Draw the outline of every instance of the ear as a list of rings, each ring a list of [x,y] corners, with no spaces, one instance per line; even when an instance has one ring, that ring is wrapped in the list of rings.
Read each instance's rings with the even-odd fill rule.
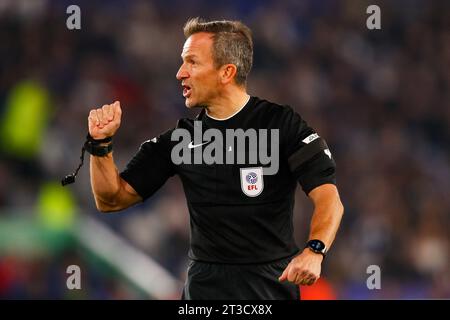
[[[220,79],[222,84],[227,84],[231,82],[232,82],[235,77],[237,70],[237,69],[236,65],[232,64],[226,64],[222,66],[220,72]]]

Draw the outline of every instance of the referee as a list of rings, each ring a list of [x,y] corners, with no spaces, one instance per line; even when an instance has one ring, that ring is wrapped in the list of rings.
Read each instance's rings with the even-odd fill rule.
[[[253,46],[250,29],[239,21],[202,21],[197,18],[188,20],[184,27],[185,41],[181,55],[183,62],[176,76],[181,84],[186,107],[201,109],[196,119],[180,119],[175,127],[142,144],[123,172],[119,173],[113,159],[111,140],[121,123],[121,110],[119,101],[90,111],[88,120],[91,184],[97,208],[103,212],[119,211],[150,198],[172,175],[178,175],[182,181],[189,211],[191,232],[188,273],[183,292],[182,299],[300,299],[299,285],[312,285],[320,278],[322,262],[336,235],[343,213],[343,207],[336,187],[335,163],[325,140],[288,106],[282,106],[248,94],[246,90],[246,80],[252,66]],[[313,203],[314,209],[310,227],[309,241],[299,249],[294,240],[293,214],[294,198],[297,182]],[[200,154],[208,148],[215,148],[215,155],[233,153],[232,161],[200,162],[196,161],[174,162],[174,148],[179,146],[178,132],[188,133],[194,138],[181,149],[182,156]],[[252,131],[258,134],[258,144],[241,146],[232,144],[225,140],[205,139],[207,130],[226,137],[230,128],[239,133]],[[271,173],[259,153],[255,163],[248,154],[257,146],[278,161],[276,171]],[[261,135],[262,129],[278,133],[270,138],[270,143],[260,143],[267,135]],[[200,128],[200,140],[196,131]]]

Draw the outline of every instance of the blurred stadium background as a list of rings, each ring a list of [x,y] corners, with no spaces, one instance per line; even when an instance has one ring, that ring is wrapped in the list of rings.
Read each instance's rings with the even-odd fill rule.
[[[8,299],[178,299],[185,276],[189,236],[187,208],[179,180],[173,177],[150,201],[118,214],[101,214],[96,211],[90,188],[87,162],[73,185],[62,189],[59,180],[78,166],[80,148],[86,134],[88,109],[118,100],[122,102],[123,120],[115,141],[115,159],[121,171],[142,142],[175,125],[179,117],[196,115],[185,108],[179,84],[175,78],[183,42],[182,26],[189,17],[241,19],[253,29],[255,48],[254,66],[249,79],[249,93],[292,106],[327,139],[338,165],[338,182],[346,213],[335,243],[325,262],[321,282],[305,291],[305,297],[339,299],[387,299],[450,298],[450,134],[450,1],[405,1],[220,1],[192,0],[127,1],[123,0],[95,1],[0,0],[0,298]],[[298,189],[295,213],[296,237],[300,245],[306,240],[312,208],[307,197]],[[371,3],[381,6],[382,30],[366,29],[366,9]],[[82,290],[68,290],[66,268],[73,264],[81,266]],[[381,290],[368,290],[366,267],[377,264],[382,270]],[[68,30],[66,8],[77,3],[81,9],[81,30]]]

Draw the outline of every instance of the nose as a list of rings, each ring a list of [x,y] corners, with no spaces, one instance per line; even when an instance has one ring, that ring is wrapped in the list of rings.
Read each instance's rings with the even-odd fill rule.
[[[184,62],[180,67],[176,75],[176,78],[179,80],[181,80],[185,79],[189,77],[189,75],[187,71],[184,66]]]

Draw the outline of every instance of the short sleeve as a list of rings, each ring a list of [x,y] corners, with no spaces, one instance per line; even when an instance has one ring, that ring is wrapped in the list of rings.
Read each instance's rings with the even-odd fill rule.
[[[304,192],[307,194],[316,187],[327,183],[336,184],[336,165],[329,148],[324,138],[322,137],[312,128],[290,107],[285,107],[284,111],[282,131],[282,142],[289,166],[290,170],[301,186]]]
[[[145,200],[154,194],[167,180],[169,178],[175,174],[175,169],[170,157],[171,152],[170,143],[170,138],[172,130],[170,130],[151,140],[146,141],[142,143],[138,151],[126,166],[125,170],[120,173],[120,177],[133,187],[140,196]]]

